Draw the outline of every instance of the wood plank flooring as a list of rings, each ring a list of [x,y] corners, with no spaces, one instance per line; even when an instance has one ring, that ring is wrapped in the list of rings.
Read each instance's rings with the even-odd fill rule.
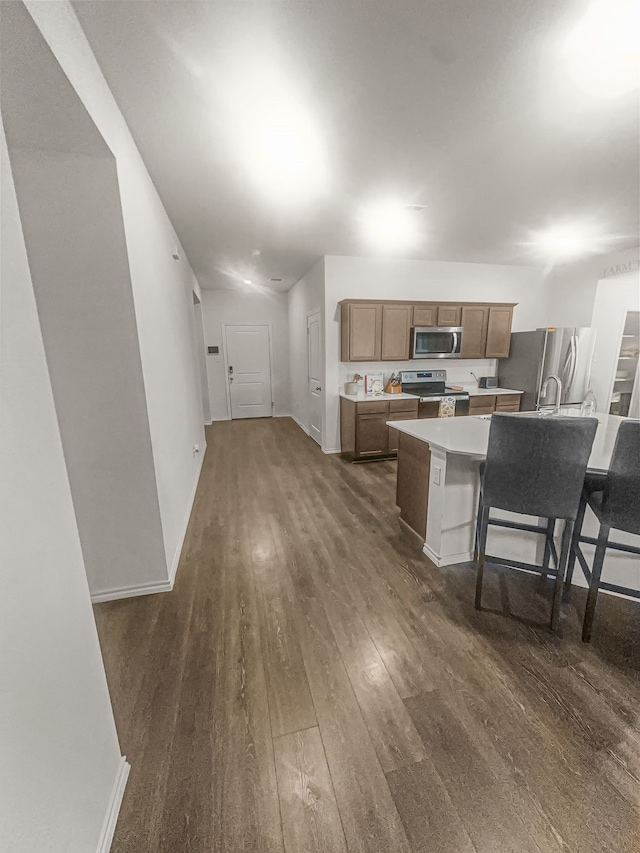
[[[582,590],[564,608],[560,638],[540,627],[548,613],[550,591],[539,579],[505,570],[488,571],[485,612],[475,612],[473,566],[434,567],[397,520],[394,461],[352,465],[327,455],[288,418],[218,423],[207,428],[208,447],[174,592],[96,605],[95,612],[122,749],[132,766],[112,853],[520,853],[638,853],[640,842],[640,605],[601,595],[591,647],[580,643]]]

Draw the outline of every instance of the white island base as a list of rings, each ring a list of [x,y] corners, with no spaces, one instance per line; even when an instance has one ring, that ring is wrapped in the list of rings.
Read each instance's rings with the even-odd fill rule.
[[[397,501],[403,521],[424,538],[423,551],[435,565],[441,567],[473,560],[476,517],[479,493],[479,465],[486,456],[491,418],[472,417],[392,422],[388,425],[400,431]],[[530,532],[489,526],[486,554],[518,562],[541,564],[544,548],[544,537]],[[640,559],[636,555],[608,550],[602,580],[640,591]],[[618,428],[623,418],[598,414],[599,426],[589,462],[589,470],[607,471]],[[543,522],[536,518],[492,510],[492,517],[502,517],[536,525]],[[595,517],[588,509],[584,530],[589,536],[597,536],[598,526]],[[615,531],[614,541],[636,545],[640,544],[639,537]],[[573,582],[582,586],[587,586],[581,570],[576,566]],[[582,549],[591,565],[593,554],[593,546],[584,545]],[[557,549],[563,525],[558,522],[556,533]]]

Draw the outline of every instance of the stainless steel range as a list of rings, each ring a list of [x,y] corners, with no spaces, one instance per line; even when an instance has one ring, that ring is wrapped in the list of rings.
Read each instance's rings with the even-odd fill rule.
[[[438,417],[440,402],[444,397],[452,397],[455,401],[455,416],[469,415],[469,392],[453,390],[446,385],[447,377],[447,370],[432,370],[430,371],[401,371],[402,389],[403,393],[409,393],[419,398],[419,418]]]

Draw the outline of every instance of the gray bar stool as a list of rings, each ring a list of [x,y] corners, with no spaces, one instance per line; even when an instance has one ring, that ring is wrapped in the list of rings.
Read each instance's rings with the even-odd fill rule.
[[[602,581],[601,576],[607,548],[640,555],[640,547],[609,541],[611,528],[640,536],[640,421],[629,420],[619,426],[608,474],[587,474],[572,539],[565,589],[565,597],[569,592],[576,558],[589,585],[582,632],[582,641],[590,642],[593,622],[599,589],[606,589],[640,599],[640,591]],[[587,505],[594,512],[600,524],[597,538],[582,535],[582,529]],[[592,568],[590,570],[580,547],[581,542],[596,545]]]
[[[477,574],[475,605],[480,610],[485,562],[526,569],[545,575],[549,572],[550,554],[554,556],[556,580],[550,626],[555,631],[559,620],[560,602],[573,527],[578,511],[587,465],[598,423],[595,418],[579,418],[545,417],[497,413],[492,416],[486,462],[481,471],[481,485],[476,542]],[[535,532],[545,536],[545,553],[542,566],[486,555],[487,530],[489,525]],[[536,525],[489,517],[491,508],[547,519],[545,525]],[[565,520],[559,561],[552,540],[557,519]]]

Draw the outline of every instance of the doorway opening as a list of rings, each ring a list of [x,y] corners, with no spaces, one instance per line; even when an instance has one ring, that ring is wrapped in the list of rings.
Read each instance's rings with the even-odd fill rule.
[[[308,397],[308,421],[307,426],[309,434],[318,444],[322,446],[322,431],[321,427],[322,415],[322,368],[321,311],[315,311],[307,316]]]

